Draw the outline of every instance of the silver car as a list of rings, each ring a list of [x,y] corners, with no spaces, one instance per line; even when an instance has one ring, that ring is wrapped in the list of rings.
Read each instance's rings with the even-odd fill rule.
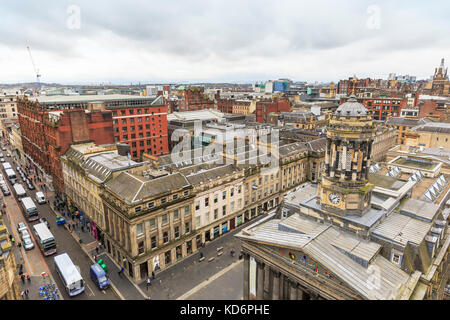
[[[23,222],[19,222],[17,228],[17,229],[20,234],[23,230],[27,230],[27,227],[25,223]]]
[[[25,249],[26,250],[30,250],[34,248],[34,244],[30,237],[26,237],[24,238],[23,239],[23,245]]]
[[[27,229],[21,231],[21,237],[23,241],[25,238],[31,238],[29,233]]]

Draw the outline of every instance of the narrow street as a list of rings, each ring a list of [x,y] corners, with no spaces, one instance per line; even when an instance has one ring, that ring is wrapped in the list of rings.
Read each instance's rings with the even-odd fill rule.
[[[56,217],[48,203],[39,205],[35,199],[35,193],[41,189],[33,182],[36,186],[36,190],[29,190],[25,187],[27,195],[31,197],[38,208],[39,216],[46,218],[49,223],[51,231],[56,240],[57,246],[57,254],[68,253],[74,264],[79,267],[79,270],[85,282],[85,292],[75,297],[69,297],[59,276],[56,272],[53,260],[54,255],[48,257],[44,257],[34,239],[32,226],[40,221],[27,222],[16,199],[10,182],[8,181],[8,185],[11,191],[11,195],[4,197],[5,201],[8,218],[11,222],[11,228],[15,239],[19,240],[20,236],[17,231],[17,223],[21,221],[25,222],[29,230],[36,247],[26,252],[22,247],[21,250],[24,263],[24,271],[34,276],[40,275],[43,271],[48,272],[52,275],[64,299],[83,300],[117,300],[118,298],[111,289],[105,290],[98,289],[90,278],[89,269],[92,262],[69,232],[62,226],[56,226]],[[23,184],[16,169],[16,164],[11,156],[4,159],[11,164],[18,178],[18,183]],[[5,176],[3,168],[1,173]]]

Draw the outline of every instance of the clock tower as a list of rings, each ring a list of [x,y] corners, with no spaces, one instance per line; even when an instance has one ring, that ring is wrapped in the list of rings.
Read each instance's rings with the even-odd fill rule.
[[[327,129],[327,144],[325,158],[325,169],[318,189],[322,209],[331,214],[341,216],[352,214],[363,215],[370,207],[371,194],[373,187],[368,181],[370,158],[375,128],[370,112],[352,96],[347,102],[340,105],[330,119]]]

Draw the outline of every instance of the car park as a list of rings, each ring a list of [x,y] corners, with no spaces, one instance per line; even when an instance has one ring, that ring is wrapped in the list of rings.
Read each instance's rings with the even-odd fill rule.
[[[17,229],[20,234],[23,230],[28,230],[26,224],[23,222],[19,222],[17,226]]]

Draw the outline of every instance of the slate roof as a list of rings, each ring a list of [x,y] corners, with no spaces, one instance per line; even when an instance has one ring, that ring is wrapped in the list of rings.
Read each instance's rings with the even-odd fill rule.
[[[371,234],[397,243],[405,247],[408,242],[418,245],[424,240],[431,228],[431,224],[399,213],[393,213],[372,230]]]
[[[128,172],[121,172],[116,178],[105,184],[105,188],[115,194],[119,198],[130,204],[135,204],[145,199],[169,193],[173,190],[178,189],[184,189],[190,187],[190,184],[186,178],[180,173],[176,173],[151,180],[141,176],[134,175]]]
[[[362,239],[331,225],[321,224],[309,218],[296,214],[284,219],[273,219],[248,227],[240,232],[236,237],[249,241],[301,250],[326,268],[363,297],[370,299],[386,299],[404,294],[404,289],[410,279],[409,275],[394,264],[386,259],[380,254],[381,246],[375,242]],[[371,286],[370,277],[372,273],[367,271],[369,266],[379,267],[380,285],[377,289]]]
[[[431,120],[427,118],[418,119],[414,119],[399,117],[391,117],[387,119],[386,124],[391,125],[414,127],[423,124],[431,122]]]
[[[195,186],[199,184],[217,179],[237,172],[242,170],[231,164],[229,165],[225,165],[210,169],[205,170],[201,170],[195,173],[191,173],[191,174],[186,176],[186,180],[187,179],[191,185]],[[181,173],[184,173],[183,170],[180,170]]]
[[[368,113],[368,111],[363,104],[359,103],[355,98],[350,98],[344,103],[340,105],[339,106],[335,112],[336,115],[341,116],[366,116]]]
[[[420,132],[427,132],[446,133],[450,133],[450,125],[449,123],[437,122],[432,122],[424,124],[423,124],[414,128],[413,128],[409,131]]]

